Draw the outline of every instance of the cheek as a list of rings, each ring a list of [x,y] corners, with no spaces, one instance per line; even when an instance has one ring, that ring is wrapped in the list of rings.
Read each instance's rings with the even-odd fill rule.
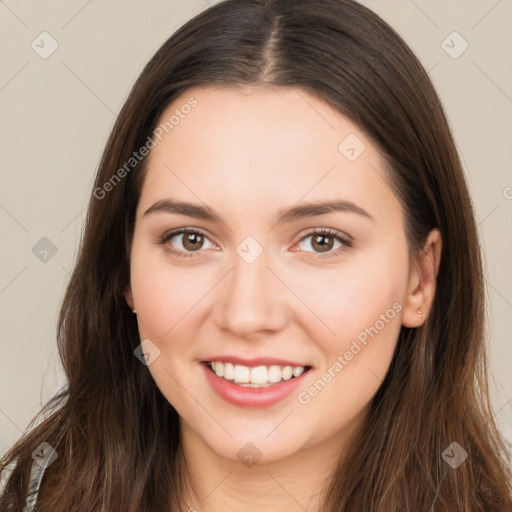
[[[309,411],[311,420],[320,429],[322,413],[327,408],[331,411],[330,424],[333,429],[338,425],[347,423],[366,407],[379,388],[392,360],[401,327],[401,302],[407,279],[407,252],[404,245],[401,250],[390,248],[354,260],[354,264],[345,266],[335,277],[324,284],[330,286],[324,295],[317,290],[308,296],[316,309],[335,334],[311,336],[325,357],[315,379],[299,396],[297,401]],[[340,407],[332,407],[340,403]]]
[[[335,432],[342,425],[347,425],[367,407],[382,383],[391,363],[401,327],[401,315],[402,305],[394,292],[394,287],[385,282],[376,283],[373,281],[374,286],[361,286],[360,290],[365,293],[351,295],[351,301],[347,301],[344,297],[340,298],[341,305],[336,309],[337,317],[332,316],[331,325],[337,335],[313,337],[323,356],[323,362],[317,370],[315,378],[297,395],[297,400],[304,409],[311,424],[311,429],[326,434]],[[326,420],[326,411],[329,411],[329,421]]]
[[[195,267],[179,266],[170,262],[164,250],[159,247],[155,250],[134,243],[131,265],[131,285],[136,304],[139,333],[141,340],[149,339],[158,347],[159,355],[148,368],[157,386],[170,403],[181,412],[188,410],[190,397],[184,389],[185,382],[187,390],[194,379],[191,373],[199,370],[190,364],[196,355],[197,347],[193,341],[199,337],[197,331],[202,324],[201,313],[202,300],[214,284],[212,273]]]
[[[331,356],[347,350],[350,342],[358,337],[364,341],[365,333],[369,336],[368,330],[375,336],[375,327],[384,337],[388,335],[388,325],[394,325],[392,336],[397,335],[401,324],[401,308],[407,281],[407,251],[381,247],[380,249],[347,260],[346,265],[342,264],[337,271],[327,273],[320,279],[315,279],[315,286],[311,286],[311,280],[304,277],[296,286],[307,299],[307,304],[316,315],[309,315],[309,328],[312,339],[317,339],[323,352]]]
[[[131,285],[137,308],[139,327],[142,336],[153,338],[158,342],[162,342],[166,339],[181,339],[177,334],[182,326],[190,322],[190,318],[195,318],[200,309],[201,300],[215,284],[214,278],[206,267],[179,266],[171,263],[163,248],[147,250],[134,244],[134,249],[132,253],[131,278]]]

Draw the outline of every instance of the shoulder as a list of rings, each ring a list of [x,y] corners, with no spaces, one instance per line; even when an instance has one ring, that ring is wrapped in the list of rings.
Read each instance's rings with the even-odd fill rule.
[[[44,472],[48,464],[41,464],[35,461],[34,460],[31,470],[25,507],[22,512],[34,512],[36,511],[35,507]],[[7,466],[2,459],[0,462],[0,469],[2,469],[2,474],[0,480],[0,497],[4,494],[9,477],[16,467],[16,461],[12,462]]]
[[[48,459],[44,459],[41,461],[34,461],[31,471],[29,482],[27,499],[26,503],[26,507],[23,512],[34,512],[36,511],[35,507],[36,505],[44,474],[45,471],[49,464]]]
[[[47,466],[41,465],[34,461],[31,470],[26,502],[23,512],[35,512],[35,506],[44,471]],[[14,461],[7,465],[3,459],[0,463],[0,468],[2,472],[0,480],[0,496],[2,496],[6,489],[8,479],[16,467],[17,461]]]
[[[15,462],[11,462],[10,464],[7,464],[7,457],[5,457],[0,460],[0,497],[4,495],[9,477],[11,474],[15,466]]]

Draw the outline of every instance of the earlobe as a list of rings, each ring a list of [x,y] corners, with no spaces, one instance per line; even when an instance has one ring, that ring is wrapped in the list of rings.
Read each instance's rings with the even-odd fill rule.
[[[135,308],[133,295],[131,289],[130,285],[129,285],[125,288],[124,293],[125,299],[128,305],[132,310]]]
[[[418,255],[413,265],[409,281],[408,294],[405,300],[405,306],[403,310],[402,323],[405,327],[418,327],[424,323],[430,312],[435,295],[436,283],[440,264],[442,244],[442,239],[438,228],[432,230],[429,234],[422,250]]]

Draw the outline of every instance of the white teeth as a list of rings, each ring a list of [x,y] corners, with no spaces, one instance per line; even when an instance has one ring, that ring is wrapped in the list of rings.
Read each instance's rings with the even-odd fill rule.
[[[250,370],[248,367],[240,365],[235,365],[234,368],[234,381],[237,383],[246,383],[250,382]],[[217,367],[219,366],[218,365],[223,363],[217,363]]]
[[[234,365],[231,363],[225,363],[217,361],[209,362],[211,368],[215,372],[217,376],[225,378],[226,380],[233,381],[238,384],[253,388],[266,387],[284,380],[285,381],[289,380],[293,377],[298,377],[304,372],[305,367],[280,366],[278,365],[250,367],[242,365]]]
[[[217,362],[218,366],[223,364],[224,368],[224,378],[228,380],[233,380],[234,378],[234,365],[231,363],[224,363]]]
[[[215,363],[215,365],[213,368],[217,376],[222,377],[224,376],[224,365],[220,363]]]
[[[291,366],[285,366],[282,370],[282,376],[283,380],[288,380],[292,377],[293,373],[293,370]]]
[[[259,367],[255,367],[251,368],[251,383],[256,384],[264,384],[268,383],[268,372],[266,366],[257,366]]]
[[[281,379],[281,368],[276,365],[272,365],[274,366],[270,366],[268,373],[268,381],[274,383],[278,383]]]
[[[295,367],[292,372],[294,377],[299,377],[304,371],[304,367]]]

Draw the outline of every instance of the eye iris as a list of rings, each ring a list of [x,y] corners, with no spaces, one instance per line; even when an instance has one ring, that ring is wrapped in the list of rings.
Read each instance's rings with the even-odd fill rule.
[[[334,237],[326,235],[321,234],[313,236],[312,241],[312,245],[315,249],[317,248],[316,244],[321,244],[319,245],[320,251],[318,252],[326,252],[332,249],[333,243],[333,238]],[[325,244],[326,239],[330,239],[330,243]]]
[[[202,245],[203,241],[203,235],[202,235],[198,233],[185,233],[183,237],[183,246],[188,250],[194,251],[199,249]],[[192,245],[190,246],[187,245],[191,243]]]

